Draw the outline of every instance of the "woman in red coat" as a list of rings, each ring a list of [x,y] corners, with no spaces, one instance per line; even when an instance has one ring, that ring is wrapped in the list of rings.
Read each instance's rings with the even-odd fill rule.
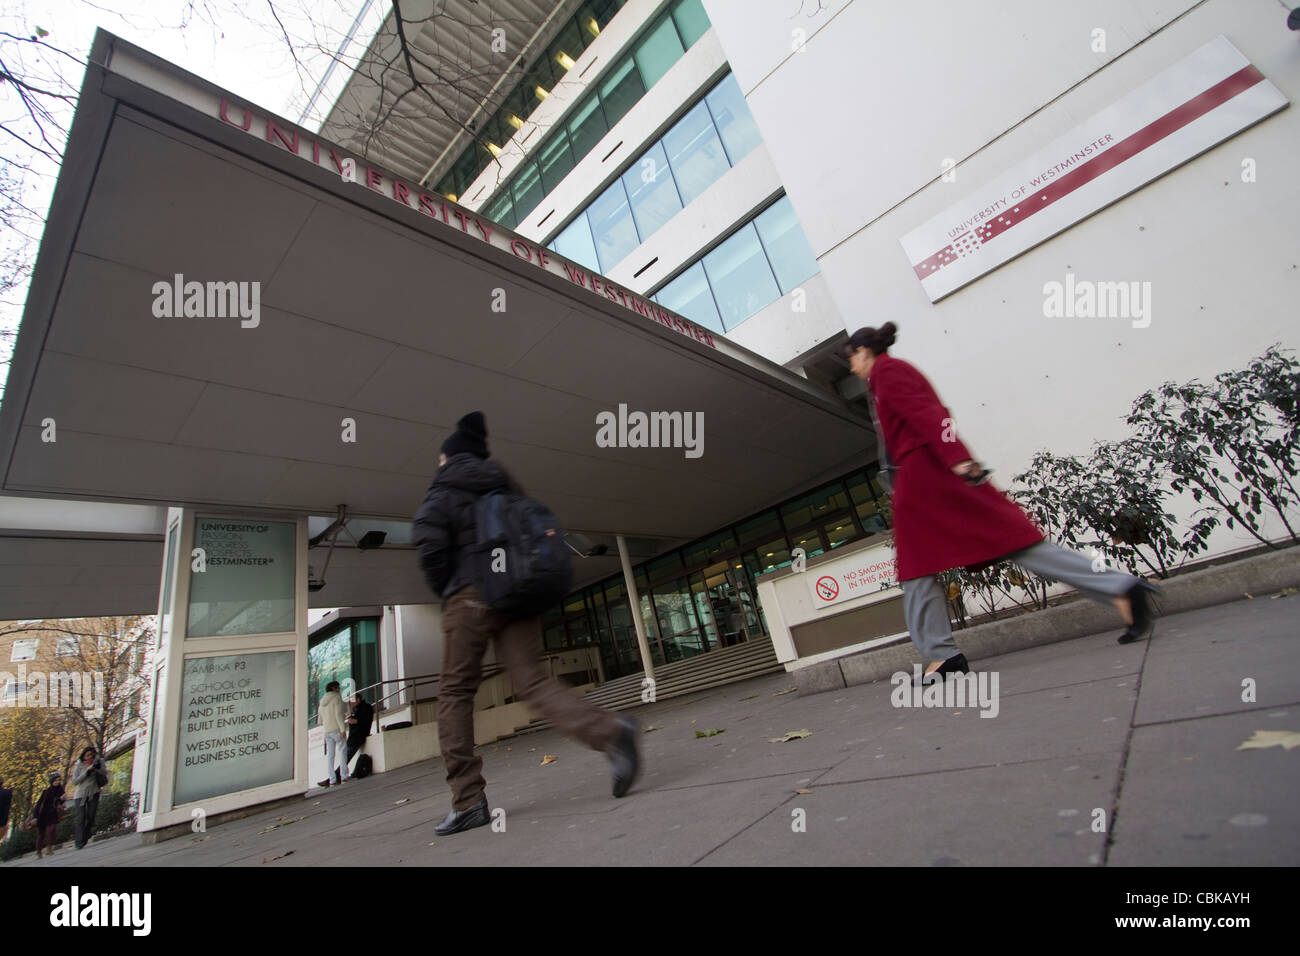
[[[1069,584],[1094,601],[1117,607],[1129,627],[1118,640],[1124,644],[1151,634],[1155,613],[1148,595],[1156,589],[1138,577],[1111,570],[1094,571],[1090,559],[1052,544],[1013,501],[987,481],[987,473],[957,436],[952,418],[925,377],[910,364],[887,354],[898,332],[893,322],[878,328],[862,328],[853,334],[844,350],[853,372],[867,383],[873,402],[881,448],[881,473],[890,485],[894,543],[904,595],[904,614],[913,642],[928,664],[924,677],[969,671],[968,663],[953,641],[946,602],[937,575],[954,567],[987,565],[1005,558],[1045,577]]]

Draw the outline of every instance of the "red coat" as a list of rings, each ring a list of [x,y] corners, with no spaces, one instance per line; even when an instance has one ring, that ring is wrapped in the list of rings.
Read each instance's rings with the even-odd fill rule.
[[[909,363],[886,355],[876,358],[867,382],[874,399],[887,453],[894,466],[892,503],[894,543],[898,561],[900,582],[931,575],[956,567],[986,564],[1045,539],[1043,533],[1017,505],[990,482],[974,488],[950,470],[960,462],[975,458],[956,436],[952,418],[925,377]]]

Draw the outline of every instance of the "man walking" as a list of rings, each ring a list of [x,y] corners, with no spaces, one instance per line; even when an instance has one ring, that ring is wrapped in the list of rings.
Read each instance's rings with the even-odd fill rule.
[[[331,785],[331,775],[335,784],[340,784],[349,779],[347,758],[344,741],[347,728],[345,721],[339,681],[332,681],[326,685],[326,694],[319,700],[318,711],[319,725],[325,730],[325,738],[327,769],[327,779],[318,782],[318,786],[327,787]],[[340,764],[339,768],[335,769],[335,757],[336,753]]]
[[[607,755],[613,764],[613,795],[620,798],[628,791],[639,770],[637,721],[595,706],[548,675],[538,664],[542,649],[541,617],[513,619],[482,603],[478,585],[473,579],[468,555],[476,542],[475,501],[485,493],[504,489],[522,496],[523,491],[499,465],[489,459],[485,421],[480,411],[465,415],[440,450],[439,467],[413,525],[423,571],[431,588],[443,598],[444,661],[438,696],[438,729],[443,760],[452,794],[452,810],[434,831],[444,836],[487,824],[490,819],[480,756],[474,754],[474,699],[481,681],[481,661],[489,641],[495,641],[498,656],[510,674],[515,697],[528,703],[562,732]]]

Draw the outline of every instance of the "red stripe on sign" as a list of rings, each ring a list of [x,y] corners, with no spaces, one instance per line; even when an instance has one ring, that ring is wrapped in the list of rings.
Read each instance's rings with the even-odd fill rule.
[[[1248,65],[1162,116],[1033,195],[1021,199],[1017,205],[955,240],[956,244],[981,245],[1126,161],[1265,79],[1256,66]],[[919,279],[924,279],[958,258],[954,244],[950,244],[915,265],[914,270]]]

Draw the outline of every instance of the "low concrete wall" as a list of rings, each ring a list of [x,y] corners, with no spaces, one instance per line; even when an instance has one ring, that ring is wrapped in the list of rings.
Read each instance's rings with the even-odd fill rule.
[[[1286,587],[1300,587],[1300,547],[1291,547],[1180,575],[1159,584],[1164,593],[1156,601],[1162,616],[1244,599],[1247,594],[1260,598]],[[1021,649],[1115,630],[1117,637],[1124,627],[1116,611],[1105,609],[1088,600],[1078,599],[1058,606],[953,632],[963,653],[972,661]],[[922,661],[909,640],[813,665],[791,672],[801,695],[823,692],[883,679],[898,671],[911,671],[913,664]]]

